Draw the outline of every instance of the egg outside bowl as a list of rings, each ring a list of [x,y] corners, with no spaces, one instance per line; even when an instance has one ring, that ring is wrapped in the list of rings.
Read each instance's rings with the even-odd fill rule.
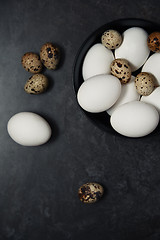
[[[97,43],[101,43],[101,34],[108,29],[112,29],[116,30],[121,33],[122,33],[129,28],[134,27],[140,27],[147,31],[149,35],[152,32],[156,31],[160,31],[160,26],[156,23],[149,21],[141,19],[136,19],[132,18],[130,19],[122,19],[113,21],[106,24],[102,26],[96,30],[84,41],[77,54],[75,60],[73,67],[73,85],[76,96],[77,96],[78,90],[81,85],[84,81],[82,75],[82,67],[85,56],[88,51],[93,45]],[[105,111],[106,112],[96,113],[91,113],[86,111],[79,106],[80,108],[90,120],[92,122],[102,130],[107,132],[113,135],[121,135],[115,131],[112,127],[110,123],[110,115]],[[159,132],[160,128],[160,124],[159,124],[152,134],[152,135],[158,132]],[[135,76],[140,72],[141,72],[141,68],[131,74]],[[150,55],[152,54],[151,52]]]

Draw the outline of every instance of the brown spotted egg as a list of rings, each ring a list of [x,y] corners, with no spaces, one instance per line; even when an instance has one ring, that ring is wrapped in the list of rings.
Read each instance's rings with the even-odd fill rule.
[[[160,52],[160,32],[154,32],[152,33],[148,36],[147,43],[150,50],[154,52]]]
[[[24,89],[27,93],[32,94],[38,94],[42,93],[47,90],[48,84],[48,79],[45,75],[41,74],[35,74],[29,78],[24,87]]]
[[[82,202],[87,203],[94,203],[98,201],[102,196],[104,191],[103,187],[100,184],[96,183],[88,183],[84,184],[79,188],[78,193],[79,198]]]
[[[41,47],[40,54],[40,58],[43,64],[47,69],[54,70],[56,69],[59,63],[60,57],[60,52],[59,48],[51,43],[47,43],[45,44]]]
[[[115,49],[119,47],[121,45],[122,41],[122,37],[120,33],[118,31],[110,29],[110,30],[105,31],[101,37],[101,41],[104,46],[109,49]]]
[[[123,59],[117,59],[113,60],[110,66],[111,70],[111,74],[118,78],[122,84],[128,83],[131,78],[131,68],[127,60]]]
[[[33,73],[38,73],[42,71],[42,63],[41,63],[39,55],[36,54],[32,52],[29,52],[25,53],[22,57],[21,61],[22,65],[26,71]]]
[[[135,83],[136,89],[139,94],[143,96],[147,96],[151,94],[155,87],[155,79],[153,75],[147,72],[142,72],[138,74],[135,79]]]

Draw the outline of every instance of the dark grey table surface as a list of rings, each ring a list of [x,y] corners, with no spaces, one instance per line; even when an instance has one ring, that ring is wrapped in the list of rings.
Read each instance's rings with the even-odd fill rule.
[[[72,71],[74,59],[79,48],[88,35],[102,25],[116,19],[132,17],[145,19],[160,23],[160,2],[147,0],[137,1],[84,0],[80,1],[76,0],[47,0],[43,1],[33,0],[8,0],[1,1],[0,12],[0,240],[10,239],[15,240],[111,240],[160,240],[160,146],[160,135],[138,139],[125,138],[106,133],[89,121],[77,104],[72,84]],[[25,82],[31,75],[21,67],[21,56],[27,51],[39,52],[41,45],[50,41],[60,46],[62,53],[62,58],[60,66],[56,71],[44,71],[50,80],[50,87],[46,93],[36,96],[25,93],[23,89]],[[53,132],[51,140],[46,144],[36,147],[24,147],[17,144],[9,137],[6,129],[7,123],[11,116],[22,111],[29,111],[37,113],[44,117],[51,125]],[[76,193],[81,184],[92,181],[99,182],[105,187],[105,196],[96,204],[86,205],[80,202]]]

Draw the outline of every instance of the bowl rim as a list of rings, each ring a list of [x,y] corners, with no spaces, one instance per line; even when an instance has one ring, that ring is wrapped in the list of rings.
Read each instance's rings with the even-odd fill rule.
[[[133,26],[128,26],[130,22],[131,25],[133,25],[131,23],[135,22],[135,26],[136,27],[140,27],[145,29],[145,26],[144,27],[140,25],[146,25],[149,29],[150,27],[152,30],[154,25],[154,30],[149,31],[145,30],[149,33],[158,30],[160,31],[160,26],[158,23],[148,20],[140,18],[121,18],[106,23],[102,25],[90,33],[84,41],[83,41],[76,54],[75,57],[73,64],[72,71],[72,85],[74,93],[74,94],[77,104],[86,117],[98,128],[104,132],[110,133],[113,135],[118,135],[125,137],[114,130],[111,126],[105,127],[104,128],[104,124],[97,124],[97,121],[93,118],[96,116],[105,114],[106,116],[106,113],[110,119],[110,117],[106,111],[101,113],[91,113],[84,110],[79,104],[77,100],[77,95],[78,89],[76,85],[75,76],[77,71],[77,64],[84,50],[84,48],[90,40],[91,41],[93,46],[94,44],[92,38],[93,38],[99,34],[99,32],[103,33],[104,29],[112,25],[123,25],[121,26],[127,29],[128,28],[135,27]],[[91,46],[90,47],[89,45],[85,51],[86,53]],[[158,127],[157,125],[157,128],[152,132],[155,132]],[[84,55],[82,59],[84,59],[85,55]],[[152,133],[148,134],[151,135]],[[159,126],[160,124],[160,123],[158,124]]]

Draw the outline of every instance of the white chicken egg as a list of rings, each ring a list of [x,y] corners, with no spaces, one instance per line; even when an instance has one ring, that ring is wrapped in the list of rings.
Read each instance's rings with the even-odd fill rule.
[[[107,112],[110,116],[115,111],[117,107],[125,103],[137,100],[139,100],[140,96],[136,90],[135,85],[135,81],[134,83],[135,77],[133,76],[131,76],[131,80],[126,84],[122,84],[121,92],[120,96],[116,102],[112,107],[107,110]]]
[[[144,65],[142,69],[142,72],[147,72],[152,74],[156,79],[156,83],[159,87],[160,83],[160,53],[154,53],[154,54],[150,56]]]
[[[108,109],[109,108],[116,102],[120,95],[121,91],[121,84],[118,78],[115,77],[111,75],[106,75],[102,74],[104,75],[97,75],[88,79],[88,80],[83,82],[78,91],[77,98],[79,105],[85,110],[89,112],[95,113],[102,112]]]
[[[13,140],[19,144],[25,146],[37,146],[43,144],[47,142],[51,136],[51,129],[47,121],[43,118],[37,114],[30,112],[20,112],[11,117],[9,121],[8,122],[7,127],[8,133]]]
[[[146,96],[142,96],[141,101],[151,104],[155,107],[156,107],[156,108],[160,115],[160,87],[157,87],[150,95]]]
[[[119,133],[125,136],[130,137],[142,137],[149,134],[150,133],[157,127],[159,120],[159,115],[155,107],[149,104],[145,103],[141,101],[131,101],[133,102],[126,103],[118,107],[113,113],[110,119],[111,124],[114,129]]]
[[[114,60],[114,56],[111,50],[108,49],[104,47],[101,43],[96,43],[98,44],[93,45],[88,51],[84,59],[82,67],[82,75],[84,80],[85,80],[93,76],[101,74],[109,74],[110,72],[110,65],[113,60]]]
[[[115,57],[118,58],[123,58],[127,60],[128,60],[132,70],[132,72],[135,71],[141,67],[147,59],[149,55],[150,51],[147,44],[147,40],[148,36],[147,32],[143,29],[139,27],[134,27],[127,29],[123,34],[123,41],[120,47],[115,50]]]

